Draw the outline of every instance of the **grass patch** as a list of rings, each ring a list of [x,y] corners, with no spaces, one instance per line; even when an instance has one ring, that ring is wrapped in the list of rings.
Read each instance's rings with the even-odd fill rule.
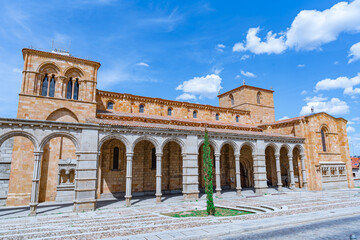
[[[206,210],[191,210],[187,211],[185,211],[169,213],[162,214],[164,215],[173,217],[177,218],[188,217],[207,217],[208,215]],[[230,209],[216,207],[215,217],[237,216],[240,215],[252,214],[254,213],[243,211],[241,211]]]

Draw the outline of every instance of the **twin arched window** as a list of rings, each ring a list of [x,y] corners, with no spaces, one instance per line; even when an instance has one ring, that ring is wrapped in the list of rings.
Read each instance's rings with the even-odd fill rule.
[[[55,95],[55,77],[53,74],[50,81],[50,85],[49,82],[48,75],[46,74],[42,82],[41,96],[45,96],[54,97]]]
[[[170,108],[168,108],[168,116],[171,116],[172,114],[172,109]]]
[[[193,118],[197,118],[197,111],[193,111]]]
[[[114,103],[110,101],[107,103],[107,109],[113,110],[113,107]]]
[[[75,82],[73,82],[71,76],[67,84],[66,97],[67,99],[71,99],[78,100],[79,90],[79,83],[77,78]]]
[[[218,122],[220,115],[218,112],[215,117],[215,118]]]
[[[144,113],[144,106],[142,103],[139,107],[139,113]]]

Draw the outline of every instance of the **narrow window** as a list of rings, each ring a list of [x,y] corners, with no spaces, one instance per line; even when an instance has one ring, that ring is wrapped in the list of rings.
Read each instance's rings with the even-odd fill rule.
[[[170,108],[168,108],[168,116],[171,116],[172,114],[172,109]]]
[[[79,85],[78,80],[77,78],[74,85],[74,92],[73,99],[78,100],[79,89]]]
[[[42,83],[42,94],[40,95],[44,96],[47,96],[48,84],[48,78],[46,74],[45,76]]]
[[[257,94],[257,104],[261,104],[261,94],[259,91]]]
[[[215,119],[216,117],[217,122],[219,119],[220,114],[218,113],[217,112]]]
[[[322,140],[323,152],[326,152],[326,146],[325,133],[323,129],[321,129],[321,136]]]
[[[197,118],[197,111],[193,111],[193,118]]]
[[[152,148],[152,156],[151,169],[156,169],[156,149],[154,148]]]
[[[230,96],[231,105],[234,105],[234,98],[232,94],[230,94],[229,98]]]
[[[239,116],[236,116],[236,122],[239,122]]]
[[[53,75],[50,82],[50,86],[49,95],[50,97],[54,97],[55,91],[55,76]]]
[[[67,99],[71,99],[72,97],[72,79],[71,77],[67,84],[67,88],[66,97]]]
[[[144,105],[141,104],[139,107],[139,113],[144,113]]]
[[[113,150],[113,169],[118,169],[119,167],[119,148],[117,147],[116,146]]]
[[[107,109],[108,109],[112,110],[113,108],[113,102],[109,101],[107,104]]]

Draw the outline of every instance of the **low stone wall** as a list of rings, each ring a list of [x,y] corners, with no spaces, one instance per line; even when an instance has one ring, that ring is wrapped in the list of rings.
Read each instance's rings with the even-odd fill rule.
[[[11,164],[14,139],[10,138],[2,144],[1,148],[0,157],[0,206],[2,206],[6,204],[6,202],[8,191],[10,175]]]

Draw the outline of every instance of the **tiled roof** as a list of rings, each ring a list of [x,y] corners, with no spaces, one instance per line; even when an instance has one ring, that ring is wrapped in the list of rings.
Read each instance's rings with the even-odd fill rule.
[[[288,123],[299,120],[304,119],[305,119],[305,116],[300,116],[298,117],[290,118],[278,121],[267,123],[265,123],[261,125],[259,125],[259,127],[263,126],[276,125],[281,124]]]
[[[360,162],[360,157],[351,157],[351,160],[352,168],[359,168]]]
[[[237,129],[233,129],[225,128],[230,123],[225,123],[210,121],[199,120],[179,119],[185,124],[174,124],[178,119],[170,117],[156,116],[142,114],[136,113],[111,113],[102,111],[98,111],[98,118],[92,118],[87,120],[88,122],[103,125],[118,126],[159,129],[170,129],[182,131],[205,131],[205,127],[209,132],[224,133],[244,135],[263,136],[283,137],[295,139],[302,139],[291,135],[285,135],[274,133],[265,133],[261,131],[255,126],[240,124],[230,124],[231,125],[240,127]],[[164,120],[168,120],[168,123],[159,123],[155,121],[159,119]],[[225,127],[221,128],[212,127],[214,123]],[[190,124],[195,122],[204,124],[190,125]],[[124,120],[122,117],[126,117],[133,120]],[[138,118],[146,119],[150,121],[142,121]],[[105,118],[99,118],[102,116],[108,116]],[[247,128],[249,130],[241,130]],[[255,131],[250,128],[256,129]],[[110,118],[114,116],[114,119]],[[116,117],[120,117],[118,120]],[[186,124],[187,121],[189,124]]]

